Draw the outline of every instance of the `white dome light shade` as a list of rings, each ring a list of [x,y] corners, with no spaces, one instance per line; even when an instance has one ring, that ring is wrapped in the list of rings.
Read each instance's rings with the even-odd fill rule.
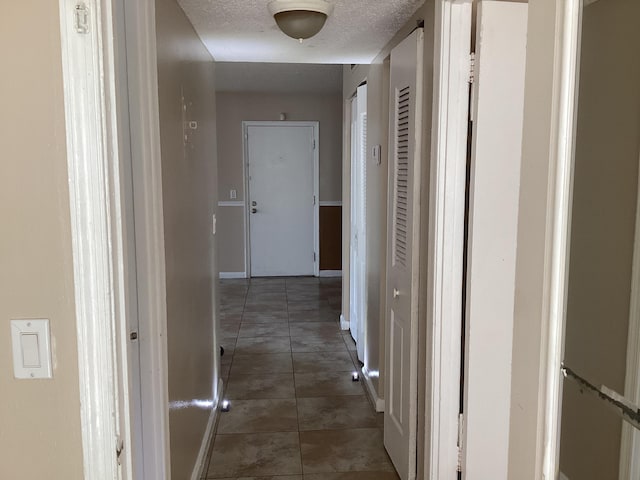
[[[274,0],[268,5],[270,13],[273,15],[278,26],[282,32],[291,37],[300,40],[309,38],[317,34],[323,27],[328,16],[332,11],[333,5],[324,0]]]

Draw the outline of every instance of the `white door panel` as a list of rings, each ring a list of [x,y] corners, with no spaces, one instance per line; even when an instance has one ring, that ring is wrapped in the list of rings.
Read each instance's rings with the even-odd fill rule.
[[[314,152],[315,127],[307,125],[296,126],[290,123],[281,125],[247,125],[248,186],[249,190],[247,205],[249,209],[251,276],[281,276],[314,275]]]
[[[357,347],[357,357],[364,362],[364,355],[367,309],[366,260],[366,173],[367,151],[366,135],[367,121],[367,84],[358,87],[356,96],[352,102],[352,133],[351,204],[351,232],[350,265],[350,330]]]
[[[514,313],[515,272],[524,98],[524,86],[527,28],[527,4],[485,0],[480,2],[477,25],[475,92],[469,196],[466,319],[465,394],[464,402],[465,426],[463,479],[507,479],[510,417],[512,344]]]
[[[416,478],[417,449],[416,440],[417,432],[418,286],[419,220],[420,190],[422,143],[423,34],[423,29],[417,29],[391,52],[390,107],[389,208],[389,233],[387,259],[387,342],[385,398],[387,402],[384,420],[384,440],[385,446],[402,480],[412,480]]]

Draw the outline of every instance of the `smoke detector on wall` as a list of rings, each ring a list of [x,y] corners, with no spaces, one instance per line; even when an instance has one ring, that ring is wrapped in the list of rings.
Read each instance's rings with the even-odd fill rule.
[[[315,36],[323,27],[326,20],[333,10],[333,5],[325,0],[273,0],[268,5],[269,10],[281,31],[290,37],[300,40],[306,39]]]

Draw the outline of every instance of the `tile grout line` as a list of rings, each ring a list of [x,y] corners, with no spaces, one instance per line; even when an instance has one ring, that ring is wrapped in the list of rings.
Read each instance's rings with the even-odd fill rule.
[[[298,406],[298,400],[295,376],[295,370],[293,354],[293,350],[291,344],[291,336],[290,323],[288,323],[290,346],[292,366],[292,374],[294,390],[294,398],[296,406],[296,417],[298,432],[298,446],[299,450],[300,472],[300,476],[304,475],[304,470],[302,452],[302,445],[300,429],[300,418]],[[287,319],[289,322],[289,313],[288,290],[288,280],[285,280],[285,296],[287,312]]]

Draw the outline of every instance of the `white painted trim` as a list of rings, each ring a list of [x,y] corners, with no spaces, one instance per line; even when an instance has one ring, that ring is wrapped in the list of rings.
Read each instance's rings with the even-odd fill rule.
[[[345,318],[344,314],[341,314],[340,317],[340,329],[346,331],[350,329],[350,322]],[[343,280],[343,285],[344,283],[344,278]]]
[[[460,382],[461,360],[463,263],[464,258],[466,175],[469,103],[469,65],[471,38],[472,0],[450,1],[436,2],[436,29],[434,99],[431,162],[431,177],[428,245],[433,245],[428,254],[428,284],[432,285],[428,293],[427,308],[428,341],[430,354],[425,367],[431,382],[426,382],[426,397],[425,430],[426,434],[423,470],[427,479],[457,478],[458,450],[458,425],[460,402]]]
[[[246,272],[219,272],[219,275],[220,279],[243,279],[248,278]]]
[[[219,201],[218,204],[219,207],[245,207],[245,202],[243,201]]]
[[[319,203],[320,207],[335,207],[340,206],[340,208],[343,204],[344,203],[340,200],[341,201],[320,201]]]
[[[84,474],[93,478],[132,478],[131,438],[128,410],[127,357],[118,358],[120,336],[126,324],[125,263],[127,258],[125,232],[118,138],[118,109],[114,35],[112,19],[114,8],[110,0],[87,0],[83,5],[86,9],[86,32],[77,32],[75,23],[77,2],[73,0],[59,0],[66,129],[77,336],[80,404]],[[118,440],[124,442],[122,467],[118,464],[116,450]],[[122,399],[124,411],[118,407]]]
[[[639,187],[637,200],[633,258],[628,336],[625,388],[625,397],[636,404],[640,404],[640,189]],[[620,480],[636,480],[640,478],[640,433],[633,426],[623,421],[620,454]],[[638,183],[640,187],[640,173]]]
[[[319,275],[321,277],[329,278],[336,277],[342,277],[342,270],[320,270]]]
[[[274,127],[291,126],[308,126],[313,128],[315,147],[313,151],[314,160],[313,173],[314,195],[317,200],[314,206],[314,243],[313,247],[316,254],[316,260],[314,264],[314,276],[319,277],[320,256],[319,239],[319,209],[320,205],[319,198],[319,151],[320,147],[319,134],[319,130],[320,126],[318,121],[242,121],[243,137],[243,172],[245,189],[247,200],[249,198],[248,157],[248,127],[255,126],[270,126]],[[245,269],[249,277],[251,276],[250,235],[250,212],[248,208],[245,208]]]
[[[361,372],[362,370],[363,377],[365,381],[365,385],[368,393],[374,405],[376,412],[384,412],[385,408],[385,403],[384,399],[380,398],[372,382],[372,377],[371,373],[366,367],[362,367]]]
[[[167,480],[170,474],[169,421],[166,290],[164,230],[158,93],[155,2],[151,0],[139,0],[125,3],[127,26],[127,54],[129,83],[130,121],[133,163],[136,249],[136,267],[138,279],[139,344],[140,350],[141,388],[144,470],[145,479]]]
[[[546,282],[549,294],[549,313],[545,339],[546,349],[546,364],[544,373],[545,395],[543,474],[545,479],[550,480],[555,479],[559,471],[559,458],[562,387],[563,380],[560,368],[564,351],[565,310],[566,312],[573,178],[576,102],[578,91],[578,82],[582,5],[581,0],[567,0],[556,32],[557,42],[561,47],[561,55],[554,87],[554,124],[551,129],[554,134],[553,142],[556,150],[550,153],[555,159],[555,172],[550,180],[553,197],[550,202],[553,206],[551,217],[553,224],[550,273]]]

